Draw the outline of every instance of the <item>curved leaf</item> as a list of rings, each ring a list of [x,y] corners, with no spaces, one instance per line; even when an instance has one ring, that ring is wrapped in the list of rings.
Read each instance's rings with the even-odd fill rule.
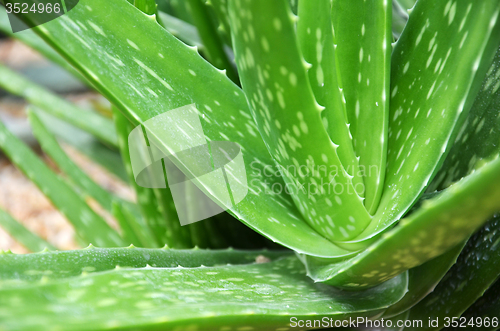
[[[362,198],[356,193],[353,178],[345,170],[337,153],[337,145],[331,141],[323,125],[321,114],[322,108],[316,101],[311,88],[306,70],[307,65],[300,51],[294,28],[295,18],[287,0],[256,0],[252,1],[229,1],[229,10],[235,56],[239,71],[243,89],[246,95],[261,135],[299,210],[309,224],[324,237],[334,241],[342,241],[352,238],[361,232],[370,223],[371,217],[363,206]]]
[[[383,235],[379,240],[355,257],[335,264],[330,260],[304,256],[308,269],[308,273],[313,279],[334,285],[355,288],[368,287],[387,280],[404,271],[417,266],[447,251],[466,239],[485,222],[491,215],[500,210],[500,158],[491,162],[446,190],[436,197],[425,201],[420,209],[401,221],[397,226]]]
[[[387,152],[387,140],[389,108],[389,97],[391,70],[391,48],[392,34],[391,30],[392,14],[392,7],[388,0],[374,0],[370,1],[358,0],[345,1],[341,0],[333,0],[332,5],[332,20],[336,47],[335,58],[346,104],[346,110],[353,139],[354,148],[358,156],[363,175],[365,187],[365,206],[372,215],[376,212],[384,186],[384,182]]]
[[[40,251],[46,249],[55,250],[56,248],[38,236],[27,229],[18,221],[5,211],[0,208],[0,226],[8,233],[19,243],[25,247],[29,250],[33,252]]]
[[[369,225],[361,235],[346,244],[359,245],[387,229],[400,219],[419,198],[439,168],[451,146],[458,129],[465,119],[500,42],[500,1],[496,0],[484,2],[470,0],[460,1],[447,1],[419,0],[415,6],[404,31],[397,43],[392,54],[391,77],[391,92],[387,172],[383,196],[373,222]]]
[[[460,317],[462,313],[478,299],[482,296],[485,291],[495,282],[500,273],[500,256],[498,253],[498,244],[500,244],[500,217],[498,214],[470,239],[456,263],[432,293],[417,305],[410,310],[410,319],[424,319],[430,318],[434,320],[439,317],[439,327],[428,327],[423,330],[438,330],[444,326],[444,317]],[[413,330],[411,327],[407,330]]]
[[[143,268],[121,268],[50,281],[43,278],[37,282],[28,282],[28,286],[3,287],[0,291],[0,318],[4,327],[21,330],[29,330],[35,327],[39,330],[61,327],[66,330],[85,329],[101,330],[121,328],[166,329],[203,326],[205,330],[219,330],[221,326],[249,329],[272,330],[290,326],[290,317],[307,318],[324,316],[334,320],[352,316],[373,316],[402,297],[406,290],[406,277],[397,277],[380,286],[366,291],[346,292],[321,284],[316,284],[306,276],[301,263],[294,256],[268,263],[233,266],[224,266],[189,268],[163,268],[147,266]],[[44,270],[50,269],[52,263],[47,263]],[[188,252],[196,258],[197,252]],[[7,259],[1,265],[8,265]],[[4,259],[12,255],[3,255]]]
[[[238,219],[269,238],[297,251],[319,256],[330,256],[347,255],[351,253],[337,247],[319,235],[304,222],[289,196],[272,192],[271,188],[279,187],[284,188],[284,184],[280,177],[264,175],[264,169],[268,169],[272,161],[252,119],[245,97],[241,90],[225,76],[199,56],[196,52],[175,38],[155,22],[129,4],[119,0],[100,1],[96,0],[82,0],[67,14],[34,29],[39,34],[82,73],[136,125],[169,110],[195,103],[202,119],[202,125],[206,138],[211,141],[227,140],[238,143],[242,148],[249,184],[249,195],[230,211]],[[183,141],[176,139],[162,142],[173,149]],[[85,30],[77,22],[86,26]]]

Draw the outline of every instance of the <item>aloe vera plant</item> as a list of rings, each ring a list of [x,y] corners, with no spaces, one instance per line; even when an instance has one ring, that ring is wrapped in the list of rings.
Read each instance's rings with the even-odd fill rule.
[[[61,329],[284,330],[294,327],[306,328],[353,326],[346,320],[391,322],[387,329],[453,329],[455,319],[462,316],[470,327],[498,329],[498,301],[484,302],[498,293],[498,242],[500,199],[500,0],[410,1],[362,0],[211,0],[167,1],[168,14],[158,10],[153,0],[83,0],[61,17],[41,25],[33,15],[19,18],[36,27],[12,35],[70,71],[111,102],[110,117],[75,106],[0,65],[0,87],[29,101],[30,125],[43,150],[65,176],[58,176],[0,123],[0,148],[70,221],[82,243],[99,246],[72,251],[58,251],[1,210],[0,225],[35,254],[18,255],[7,252],[0,254],[0,329]],[[193,179],[194,184],[227,211],[184,227],[170,186],[142,187],[135,180],[129,135],[140,125],[146,134],[148,147],[166,154],[195,146],[227,141],[239,144],[245,171],[244,199],[234,204],[236,192],[225,198],[209,179]],[[86,145],[65,136],[54,116],[77,132],[83,132],[122,164],[111,171],[125,171],[138,201],[124,201],[96,184],[58,146],[61,139],[79,146]],[[195,105],[204,136],[185,134],[183,122],[151,121],[187,105]],[[118,231],[87,204],[91,197],[117,220]],[[229,166],[224,173],[226,182],[236,184],[238,172]],[[185,196],[192,211],[203,207],[188,191]],[[10,32],[5,11],[1,6],[0,30]],[[97,161],[108,164],[103,153],[82,149]],[[186,174],[190,171],[175,154],[171,158]],[[163,158],[161,175],[169,174]]]

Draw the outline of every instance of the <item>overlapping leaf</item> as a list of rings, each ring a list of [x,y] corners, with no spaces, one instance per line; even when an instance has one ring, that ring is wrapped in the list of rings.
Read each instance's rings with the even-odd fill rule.
[[[72,224],[81,238],[88,243],[94,243],[104,247],[117,246],[121,246],[124,244],[118,233],[114,230],[98,215],[88,206],[76,192],[54,173],[23,143],[5,128],[5,127],[0,121],[0,148],[23,173],[40,188],[40,189],[52,202],[58,209]]]
[[[500,217],[497,215],[469,240],[458,260],[435,290],[416,306],[410,310],[410,319],[417,320],[415,319],[431,318],[432,320],[439,319],[439,327],[434,327],[428,326],[423,330],[437,330],[443,327],[445,322],[444,318],[460,317],[462,313],[478,299],[495,281],[500,273],[500,257],[497,251],[498,244],[500,244]],[[407,330],[413,330],[411,327]]]
[[[310,276],[317,281],[322,281],[334,285],[355,288],[367,287],[384,281],[404,271],[417,266],[443,253],[465,240],[476,230],[492,215],[500,209],[500,158],[486,165],[471,175],[463,179],[436,197],[425,201],[421,208],[402,221],[393,229],[385,234],[376,242],[354,258],[333,264],[331,260],[304,256]]]
[[[336,46],[335,59],[339,68],[340,86],[345,97],[347,113],[355,151],[360,158],[359,162],[364,179],[365,191],[365,206],[373,215],[377,209],[384,186],[384,182],[387,151],[387,142],[389,103],[391,48],[392,34],[391,30],[392,16],[392,7],[388,0],[378,0],[374,1],[354,0],[350,1],[334,0],[332,4],[332,20],[334,32],[334,39]]]
[[[94,135],[94,136],[110,146],[116,146],[116,133],[111,121],[95,113],[81,109],[75,105],[61,98],[42,87],[29,81],[20,75],[0,64],[0,87],[13,94],[23,97],[29,102],[41,108],[48,113],[64,120],[71,124],[84,130]]]
[[[270,238],[298,251],[320,256],[334,256],[350,254],[320,236],[305,223],[287,195],[273,192],[276,187],[284,188],[284,182],[277,176],[266,177],[269,172],[264,173],[264,168],[271,165],[272,161],[260,137],[248,108],[244,94],[226,77],[200,57],[195,51],[183,44],[144,14],[140,14],[133,6],[118,0],[105,1],[83,0],[68,14],[34,29],[76,67],[109,99],[137,124],[171,109],[190,104],[194,102],[199,110],[205,135],[210,140],[228,140],[238,143],[242,148],[246,168],[248,172],[249,194],[245,199],[232,209],[231,213],[246,224]],[[164,143],[173,149],[184,142],[179,138]],[[83,29],[77,21],[84,25]]]
[[[352,238],[361,232],[370,221],[371,217],[363,206],[362,198],[356,194],[350,175],[345,170],[337,153],[337,145],[331,141],[323,125],[321,114],[322,108],[315,100],[306,71],[307,65],[301,54],[295,32],[294,24],[295,16],[286,0],[267,1],[263,0],[253,1],[230,1],[229,10],[235,56],[242,85],[261,135],[298,208],[309,224],[323,236],[332,240],[340,241]]]
[[[354,152],[352,137],[349,128],[343,96],[339,87],[338,74],[335,61],[335,51],[331,18],[329,14],[331,7],[331,1],[320,0],[322,1],[302,1],[298,9],[299,20],[297,24],[297,34],[304,58],[311,66],[308,71],[309,81],[317,102],[325,108],[321,113],[323,124],[332,141],[338,146],[336,150],[342,165],[352,177],[354,187],[360,195],[365,196],[365,188],[363,175],[360,171],[359,162]]]
[[[290,315],[300,318],[325,316],[334,320],[350,316],[373,316],[402,297],[406,290],[406,277],[397,277],[376,288],[359,292],[346,292],[321,284],[316,284],[306,276],[301,263],[294,256],[269,263],[229,266],[175,268],[159,267],[172,264],[182,264],[186,260],[204,263],[205,258],[212,259],[207,263],[228,259],[244,261],[259,254],[269,256],[268,252],[221,252],[219,259],[215,251],[175,251],[141,250],[132,254],[134,250],[108,251],[110,256],[114,256],[123,264],[147,266],[143,268],[119,268],[103,272],[96,272],[109,266],[111,259],[101,258],[103,254],[97,254],[98,262],[92,262],[97,250],[91,250],[79,258],[82,251],[53,253],[49,262],[31,267],[27,260],[35,260],[30,255],[24,256],[2,255],[2,266],[24,267],[29,272],[20,274],[22,278],[42,279],[38,281],[1,283],[0,298],[0,319],[4,327],[22,330],[62,327],[66,330],[89,328],[96,330],[119,328],[166,329],[203,326],[206,330],[220,329],[220,326],[265,330],[272,330],[290,325]],[[44,276],[52,268],[55,268],[55,282]],[[12,269],[2,268],[3,273],[12,276]],[[79,278],[70,276],[86,271]],[[69,264],[69,269],[59,267]]]
[[[383,196],[373,222],[360,236],[352,240],[352,244],[360,243],[385,230],[406,213],[423,192],[439,168],[456,135],[472,105],[500,41],[499,1],[491,1],[478,3],[474,1],[447,1],[439,2],[423,0],[417,3],[410,17],[407,27],[398,41],[392,55],[391,82],[391,94],[387,173]]]

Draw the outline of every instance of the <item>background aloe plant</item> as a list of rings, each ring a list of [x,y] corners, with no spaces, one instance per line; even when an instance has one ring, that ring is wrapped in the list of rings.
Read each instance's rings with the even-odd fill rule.
[[[66,176],[58,176],[1,124],[0,149],[32,180],[73,225],[81,243],[98,245],[77,251],[57,251],[4,212],[0,212],[0,225],[30,250],[41,253],[17,255],[6,252],[0,256],[0,329],[143,329],[286,330],[291,318],[340,320],[357,317],[384,318],[395,322],[422,320],[426,330],[446,328],[446,317],[499,317],[497,277],[500,273],[498,217],[493,215],[500,210],[499,110],[500,68],[500,1],[409,1],[274,0],[197,0],[160,2],[161,12],[153,1],[82,0],[69,13],[53,21],[13,35],[63,67],[107,98],[113,105],[106,115],[83,110],[0,65],[0,86],[30,102],[29,119],[40,146]],[[229,140],[241,146],[247,171],[249,195],[228,212],[181,228],[170,190],[138,187],[133,178],[127,138],[134,127],[161,113],[192,103],[196,104],[207,141]],[[67,140],[121,177],[128,177],[137,195],[137,203],[122,200],[97,185],[66,155],[57,142]],[[90,197],[118,221],[118,232],[86,203]],[[176,149],[188,137],[156,136],[159,148]],[[88,149],[74,133],[88,135],[100,148]],[[9,34],[10,30],[3,7],[0,28]],[[429,318],[439,318],[439,325],[426,325]],[[498,324],[490,323],[488,329],[499,329]]]

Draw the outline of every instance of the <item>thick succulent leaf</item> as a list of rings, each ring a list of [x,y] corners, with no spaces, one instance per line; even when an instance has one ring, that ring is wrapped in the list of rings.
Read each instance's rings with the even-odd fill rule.
[[[29,110],[28,115],[33,132],[45,153],[56,163],[60,170],[64,172],[77,187],[82,190],[84,195],[92,197],[104,208],[110,212],[112,209],[112,204],[117,198],[97,184],[70,159],[59,145],[54,137],[39,118],[33,110]]]
[[[455,181],[467,175],[493,158],[499,155],[500,151],[500,119],[499,115],[500,105],[500,49],[498,49],[493,62],[488,71],[486,76],[483,81],[482,87],[475,100],[468,117],[460,129],[453,146],[442,167],[435,179],[429,187],[428,191],[441,190],[447,187]]]
[[[207,250],[195,249],[181,250],[165,248],[159,249],[137,248],[132,245],[126,248],[98,248],[91,245],[85,249],[68,251],[44,251],[39,253],[21,255],[16,254],[0,255],[0,288],[22,287],[37,281],[52,281],[99,272],[112,270],[116,268],[142,268],[150,266],[157,268],[190,268],[204,266],[230,265],[248,264],[257,261],[269,261],[292,254],[286,251],[269,251],[265,250],[257,251],[228,249],[224,250]]]
[[[205,5],[204,0],[187,0],[193,20],[204,46],[204,50],[210,62],[216,67],[222,70],[226,70],[227,76],[236,83],[238,82],[238,76],[236,71],[227,54],[224,49],[224,44],[221,37],[218,33],[216,24],[209,10],[210,8]]]
[[[116,149],[112,149],[103,144],[92,135],[68,123],[42,111],[43,112],[37,112],[37,115],[44,124],[57,138],[60,141],[68,144],[75,148],[89,158],[123,181],[127,181],[128,179],[119,153]]]
[[[26,228],[18,221],[5,211],[0,208],[0,226],[8,233],[19,243],[25,247],[29,250],[33,252],[40,251],[46,248],[51,250],[55,250],[56,248],[35,234],[30,231]]]
[[[67,14],[34,29],[39,34],[76,67],[110,100],[133,121],[136,125],[169,110],[195,103],[203,120],[202,125],[206,138],[211,141],[229,140],[241,146],[246,169],[249,173],[249,195],[229,211],[238,219],[269,238],[297,251],[319,256],[331,256],[346,255],[351,253],[337,247],[319,235],[305,223],[288,195],[273,193],[273,185],[283,188],[284,182],[278,176],[264,177],[264,167],[271,167],[272,161],[252,119],[245,97],[241,90],[225,76],[199,56],[196,52],[175,38],[155,22],[129,4],[119,0],[100,1],[96,0],[80,0],[79,4]],[[164,137],[162,143],[174,150],[186,142],[181,139],[169,139]],[[76,21],[85,26],[87,30],[82,29]],[[175,66],[166,64],[175,62]]]
[[[500,280],[497,280],[484,294],[484,295],[475,302],[462,316],[464,318],[468,321],[472,319],[477,322],[481,321],[484,323],[481,325],[475,325],[482,328],[480,330],[498,330],[500,326],[500,323],[492,323],[494,317],[498,317],[498,313],[500,310]],[[485,326],[484,321],[490,320],[489,326]],[[443,330],[450,330],[450,328],[446,328]]]
[[[392,7],[388,0],[375,0],[371,1],[357,0],[346,1],[340,0],[333,0],[332,5],[332,20],[334,31],[334,40],[336,45],[335,60],[339,68],[340,86],[345,97],[347,116],[350,123],[350,128],[353,138],[354,149],[360,158],[359,163],[364,175],[365,191],[365,206],[370,213],[374,214],[378,207],[384,184],[385,171],[387,152],[387,136],[388,128],[391,50],[392,34],[391,30],[392,18]]]
[[[448,271],[455,263],[465,244],[465,242],[441,255],[419,266],[409,270],[409,286],[408,293],[397,303],[386,310],[383,316],[388,317],[399,315],[407,311],[431,293]]]
[[[220,33],[222,33],[225,42],[231,45],[231,33],[229,21],[228,16],[228,11],[227,0],[206,0],[205,3],[213,8],[216,16],[219,23],[218,29]]]
[[[304,58],[311,66],[308,71],[309,80],[317,102],[325,108],[321,113],[324,126],[332,141],[338,146],[337,151],[340,161],[349,174],[353,175],[353,185],[360,195],[364,197],[365,191],[363,177],[360,171],[359,162],[354,152],[352,137],[349,129],[345,106],[337,77],[332,25],[330,13],[331,9],[331,1],[325,0],[317,1],[303,1],[299,3],[298,11],[299,17],[297,25],[297,33]]]
[[[410,310],[410,319],[425,319],[429,318],[434,319],[439,318],[439,328],[428,327],[423,330],[437,330],[444,327],[444,317],[458,317],[481,296],[495,281],[500,273],[500,256],[498,253],[498,245],[500,242],[500,217],[498,214],[470,239],[456,263],[432,293],[417,305]],[[496,315],[489,318],[498,317],[498,311]]]
[[[94,243],[104,247],[115,246],[121,246],[124,244],[118,233],[114,230],[98,215],[88,206],[76,192],[54,173],[23,143],[10,132],[0,122],[0,148],[23,173],[34,183],[35,183],[44,194],[67,219],[71,222],[80,238],[89,243]]]
[[[329,260],[303,256],[308,268],[308,272],[313,279],[333,285],[354,288],[363,288],[385,281],[404,271],[420,265],[443,253],[465,240],[476,230],[495,212],[500,211],[500,159],[496,159],[454,185],[436,197],[423,202],[422,207],[403,220],[393,229],[381,236],[379,240],[355,257],[338,263],[333,263]]]
[[[167,221],[164,217],[165,215],[162,208],[163,203],[158,203],[153,189],[144,188],[136,184],[133,173],[130,156],[128,141],[128,136],[133,128],[130,122],[113,106],[113,116],[118,136],[118,142],[123,162],[131,184],[135,191],[138,205],[142,214],[145,225],[143,229],[143,236],[146,237],[154,238],[154,243],[150,243],[150,247],[159,247],[166,244],[175,248],[187,248],[192,247],[189,235],[189,233],[178,231],[175,242],[167,235],[170,233],[167,225]],[[174,225],[180,223],[176,222]]]
[[[406,290],[406,277],[397,277],[380,286],[366,291],[346,292],[321,284],[316,284],[306,276],[300,261],[295,256],[267,263],[233,266],[224,266],[189,268],[122,268],[51,281],[29,282],[29,286],[4,287],[0,292],[0,318],[4,326],[10,329],[29,330],[35,327],[39,330],[61,328],[72,330],[83,328],[97,330],[124,328],[156,329],[195,328],[203,326],[203,330],[220,330],[221,326],[243,329],[273,330],[290,326],[290,316],[305,318],[326,316],[335,320],[350,316],[373,316],[402,297]],[[50,268],[48,263],[42,267]]]
[[[9,36],[17,39],[28,46],[37,51],[49,60],[63,68],[69,72],[74,76],[87,83],[87,81],[74,68],[32,31],[29,29],[13,33],[10,24],[6,11],[5,7],[0,6],[0,31]]]
[[[294,25],[296,17],[291,11],[288,0],[257,0],[253,1],[229,1],[229,13],[236,61],[239,71],[242,85],[258,128],[298,208],[310,225],[326,238],[339,241],[352,238],[361,232],[372,219],[364,207],[362,198],[356,194],[351,177],[344,169],[337,153],[337,145],[331,141],[322,123],[321,112],[323,108],[316,101],[309,83],[307,72],[307,65],[300,52]]]
[[[197,46],[200,50],[203,46],[201,40],[196,27],[175,17],[163,12],[159,11],[158,15],[163,25],[167,31],[181,40],[185,43],[191,46]]]
[[[479,89],[485,73],[490,65],[500,40],[500,23],[498,19],[500,8],[500,1],[496,0],[479,3],[473,0],[436,2],[431,0],[422,0],[417,2],[409,19],[407,27],[398,41],[392,55],[391,82],[391,95],[387,171],[384,191],[380,205],[372,223],[354,242],[362,241],[374,236],[392,225],[404,215],[423,192],[441,164],[466,116]]]
[[[0,64],[0,87],[11,93],[25,98],[28,102],[41,108],[48,113],[66,121],[71,124],[88,132],[110,146],[117,146],[116,133],[111,121],[95,113],[81,109],[75,105],[61,98],[44,88],[36,84],[29,81],[20,75]]]

